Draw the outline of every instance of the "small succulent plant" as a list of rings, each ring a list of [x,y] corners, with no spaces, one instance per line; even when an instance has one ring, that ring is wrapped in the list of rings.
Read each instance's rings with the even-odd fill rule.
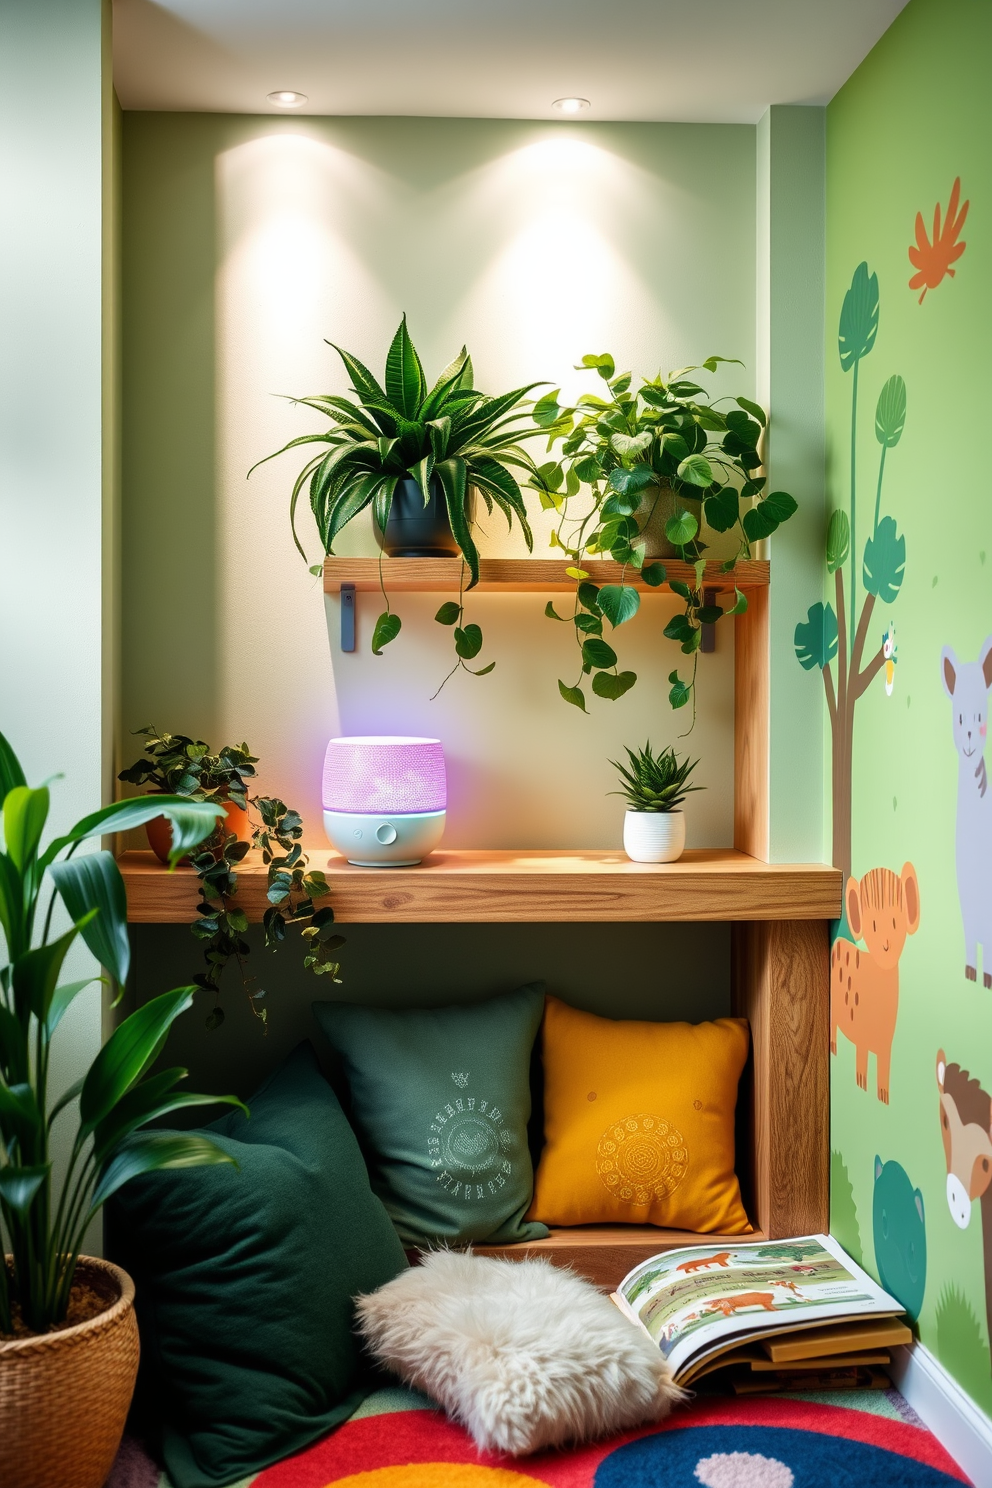
[[[667,813],[679,809],[688,792],[706,788],[686,783],[690,774],[699,762],[685,758],[680,761],[671,746],[655,755],[649,741],[643,749],[636,751],[626,748],[630,768],[617,761],[611,761],[621,777],[621,790],[609,793],[625,796],[628,810],[656,813]]]

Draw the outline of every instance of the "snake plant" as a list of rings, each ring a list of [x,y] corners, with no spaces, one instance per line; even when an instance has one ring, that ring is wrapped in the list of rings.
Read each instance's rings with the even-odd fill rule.
[[[404,316],[388,350],[382,384],[359,359],[330,342],[344,363],[357,401],[328,393],[294,399],[330,419],[329,429],[298,436],[251,468],[300,446],[321,446],[302,468],[291,491],[290,516],[294,540],[301,555],[307,557],[296,528],[297,505],[305,486],[324,551],[330,554],[341,530],[370,506],[379,529],[385,531],[397,482],[410,476],[417,482],[427,507],[433,483],[440,486],[452,532],[468,568],[470,589],[479,581],[479,554],[472,534],[471,491],[478,491],[490,515],[498,506],[511,529],[516,518],[530,550],[534,546],[521,491],[513,472],[520,469],[532,478],[537,469],[519,441],[546,434],[520,406],[536,382],[491,398],[474,387],[472,360],[464,347],[430,388]],[[462,626],[461,596],[458,605],[445,605],[438,616],[441,624],[455,624],[456,665],[475,656],[482,645],[478,626]],[[400,631],[399,617],[391,613],[388,608],[377,624],[372,644],[375,654]]]
[[[147,1076],[174,1020],[192,1004],[195,987],[181,987],[156,997],[125,1018],[94,1058],[85,1075],[53,1102],[48,1091],[51,1043],[73,1000],[98,978],[62,982],[65,957],[79,935],[119,987],[127,976],[130,956],[125,888],[113,855],[106,851],[75,853],[83,841],[138,826],[162,813],[172,821],[172,862],[211,834],[223,807],[168,794],[115,803],[89,815],[41,848],[49,809],[49,787],[29,788],[14,750],[0,733],[0,795],[4,845],[0,855],[0,923],[6,947],[6,964],[0,964],[0,1336],[20,1328],[40,1333],[64,1321],[79,1253],[87,1227],[107,1199],[131,1178],[154,1170],[231,1161],[213,1141],[193,1134],[142,1130],[149,1121],[179,1108],[222,1101],[240,1105],[236,1098],[177,1093],[173,1088],[187,1073],[178,1067]],[[56,1183],[50,1151],[51,1128],[75,1122],[66,1171]],[[53,919],[58,903],[69,929],[53,935]]]
[[[655,813],[665,813],[677,810],[689,792],[706,788],[687,783],[688,777],[699,761],[679,760],[671,746],[655,756],[649,741],[642,749],[635,752],[626,747],[630,769],[616,761],[610,761],[621,776],[621,789],[610,793],[625,796],[628,810]]]

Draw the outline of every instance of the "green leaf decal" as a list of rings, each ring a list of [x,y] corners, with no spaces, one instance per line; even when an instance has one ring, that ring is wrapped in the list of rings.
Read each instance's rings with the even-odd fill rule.
[[[618,585],[603,585],[599,592],[598,603],[604,615],[615,628],[633,618],[640,606],[640,597],[637,591],[631,587]]]
[[[863,581],[866,591],[875,596],[884,604],[891,604],[898,594],[903,580],[906,558],[906,544],[904,536],[898,534],[894,518],[886,516],[879,522],[876,534],[865,543],[863,567]]]
[[[831,575],[846,562],[850,551],[850,525],[846,512],[836,509],[831,516],[828,528],[826,544],[826,560],[828,571]]]
[[[371,645],[372,653],[377,656],[381,656],[383,647],[395,639],[401,630],[402,624],[400,617],[396,613],[384,612],[378,618],[375,625]]]
[[[843,371],[850,371],[860,360],[871,352],[877,335],[879,319],[879,291],[877,274],[869,275],[867,263],[863,261],[857,267],[843,302],[839,324],[839,354]]]
[[[794,644],[797,658],[804,670],[821,669],[836,657],[838,644],[838,629],[836,615],[830,605],[825,606],[819,602],[808,609],[807,621],[796,625]]]
[[[906,384],[901,376],[897,374],[889,378],[882,388],[876,407],[875,418],[875,432],[877,441],[885,448],[892,448],[899,442],[905,425],[907,406]]]
[[[628,670],[615,675],[607,671],[599,671],[592,679],[592,690],[597,696],[611,700],[617,700],[633,687],[637,679],[636,673]]]

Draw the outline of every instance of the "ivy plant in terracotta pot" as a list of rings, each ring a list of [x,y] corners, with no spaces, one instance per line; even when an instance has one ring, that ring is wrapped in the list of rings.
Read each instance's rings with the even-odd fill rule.
[[[462,554],[465,578],[458,601],[443,604],[435,619],[453,629],[457,671],[478,655],[484,641],[478,624],[465,624],[464,593],[479,581],[479,556],[473,532],[476,495],[490,514],[498,507],[511,529],[516,520],[530,550],[533,540],[515,471],[533,475],[536,467],[520,441],[547,433],[520,406],[537,382],[492,397],[475,388],[472,361],[465,347],[430,386],[403,317],[388,351],[382,384],[356,357],[335,346],[349,376],[357,401],[334,395],[313,395],[293,400],[322,414],[331,422],[327,430],[299,436],[252,468],[300,446],[317,446],[296,478],[289,501],[293,537],[303,558],[307,556],[295,527],[299,496],[306,490],[324,552],[330,555],[343,528],[370,507],[379,542],[387,556],[430,557]],[[376,655],[400,633],[401,623],[381,583],[386,609],[377,619],[371,649]],[[484,675],[496,664],[491,662],[473,674]]]
[[[118,779],[145,789],[148,794],[177,795],[194,800],[212,801],[223,808],[216,835],[219,841],[221,820],[225,832],[246,843],[252,834],[248,815],[248,782],[255,777],[257,758],[251,755],[246,744],[227,746],[213,754],[206,743],[184,735],[164,733],[150,725],[133,731],[146,739],[143,756],[118,774]],[[171,850],[171,824],[166,816],[159,814],[146,823],[145,830],[151,849],[163,864],[169,861]]]
[[[209,993],[213,1004],[205,1020],[208,1030],[218,1028],[226,1019],[220,1000],[222,974],[234,959],[253,1016],[267,1026],[266,991],[247,970],[250,947],[245,937],[249,921],[238,900],[238,868],[252,847],[260,853],[267,870],[267,907],[262,920],[266,948],[272,950],[284,941],[290,923],[300,929],[304,947],[303,968],[338,983],[340,964],[333,956],[345,939],[333,932],[334,914],[324,873],[312,867],[302,847],[303,823],[301,816],[278,798],[247,795],[258,761],[246,743],[213,751],[204,741],[147,727],[134,731],[146,740],[142,757],[119,773],[118,780],[138,786],[151,785],[153,797],[164,792],[193,801],[207,801],[220,809],[215,830],[181,862],[193,868],[199,881],[198,917],[189,928],[202,947],[206,969],[192,976],[193,985]],[[155,817],[145,825],[149,844],[164,865],[169,859],[173,831],[166,816]]]
[[[131,1279],[116,1266],[80,1254],[88,1227],[108,1198],[133,1177],[162,1168],[229,1162],[229,1156],[204,1136],[146,1129],[149,1122],[179,1108],[237,1099],[176,1092],[185,1069],[148,1074],[175,1019],[192,1004],[194,987],[182,987],[156,997],[121,1022],[76,1083],[54,1101],[48,1087],[53,1042],[74,999],[98,978],[63,981],[64,960],[79,936],[119,988],[127,976],[130,956],[124,884],[111,852],[76,852],[84,841],[142,825],[160,811],[171,822],[173,862],[211,833],[223,808],[170,795],[116,803],[93,813],[42,847],[49,807],[49,789],[27,787],[21,763],[0,734],[0,789],[4,846],[0,856],[0,921],[8,959],[0,968],[0,1483],[35,1488],[63,1482],[78,1488],[102,1488],[119,1444],[136,1377],[138,1344]],[[56,1178],[50,1150],[53,1126],[68,1152],[67,1168]]]

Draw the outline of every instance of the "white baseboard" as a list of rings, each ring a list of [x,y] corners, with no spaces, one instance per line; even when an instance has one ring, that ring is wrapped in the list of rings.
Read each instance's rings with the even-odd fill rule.
[[[992,1488],[992,1422],[924,1345],[917,1343],[893,1349],[890,1373],[896,1387],[977,1488]]]

